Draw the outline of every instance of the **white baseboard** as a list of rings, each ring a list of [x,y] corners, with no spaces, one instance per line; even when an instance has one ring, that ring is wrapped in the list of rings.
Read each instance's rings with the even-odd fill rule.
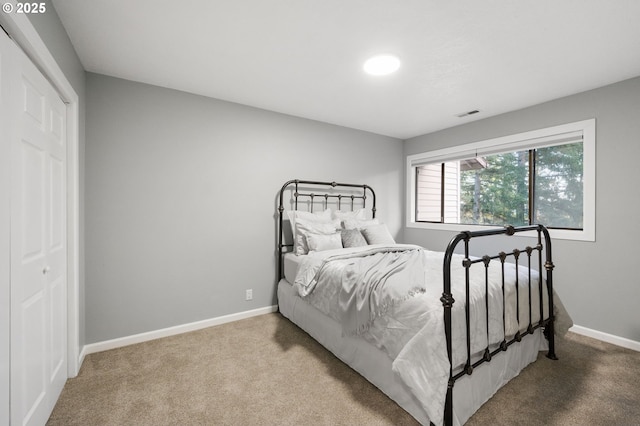
[[[162,329],[96,343],[86,345],[82,348],[80,357],[80,366],[85,356],[94,353],[117,348],[184,333],[202,329],[265,314],[276,312],[278,307],[276,305],[228,315]]]
[[[90,344],[83,346],[79,356],[79,360],[78,365],[81,366],[86,356],[90,354],[166,337],[202,329],[269,313],[277,312],[278,307],[275,305],[267,307],[228,315],[195,322],[139,334]],[[575,325],[569,330],[575,333],[640,352],[640,342],[613,335],[577,325]]]
[[[626,348],[634,350],[640,352],[640,342],[635,341],[625,338],[594,330],[585,327],[574,325],[569,330],[569,331],[609,343]]]

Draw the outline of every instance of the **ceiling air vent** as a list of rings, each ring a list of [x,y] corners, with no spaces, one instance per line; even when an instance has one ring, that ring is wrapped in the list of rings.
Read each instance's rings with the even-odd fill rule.
[[[457,117],[462,118],[471,115],[476,114],[480,112],[479,110],[470,110],[472,111],[465,112],[457,115]]]

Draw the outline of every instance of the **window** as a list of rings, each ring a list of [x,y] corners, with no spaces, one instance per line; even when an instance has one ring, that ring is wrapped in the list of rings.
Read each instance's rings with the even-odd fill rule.
[[[551,230],[553,237],[594,241],[595,234],[595,119],[475,143],[458,147],[412,155],[407,158],[408,217],[407,222],[409,227],[458,230],[475,228],[469,226],[517,226],[541,223]]]

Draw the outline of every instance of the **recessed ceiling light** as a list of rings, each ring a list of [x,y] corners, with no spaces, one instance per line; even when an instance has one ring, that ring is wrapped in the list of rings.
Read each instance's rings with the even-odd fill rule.
[[[371,58],[367,60],[364,64],[363,68],[365,72],[371,75],[380,76],[390,74],[398,70],[400,66],[400,60],[396,56],[388,55],[379,55]]]

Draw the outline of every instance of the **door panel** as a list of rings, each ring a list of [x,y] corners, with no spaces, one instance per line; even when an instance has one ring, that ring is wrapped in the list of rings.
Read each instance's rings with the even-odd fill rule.
[[[65,215],[66,202],[64,190],[65,176],[64,163],[56,158],[50,156],[50,174],[49,181],[50,185],[49,192],[50,190],[49,229],[50,233],[49,238],[49,249],[50,253],[59,251],[64,248],[64,237],[65,225],[64,221]]]
[[[26,113],[25,118],[31,119],[39,126],[41,130],[44,130],[45,108],[45,97],[43,93],[33,85],[27,76],[23,75],[23,96],[24,101],[22,106],[25,113]]]
[[[50,123],[49,132],[55,147],[61,150],[65,150],[66,142],[66,107],[59,98],[57,99],[60,103],[51,105],[50,116]]]
[[[65,288],[66,284],[63,279],[63,276],[60,277],[50,285],[50,301],[51,305],[49,311],[51,315],[49,321],[50,350],[51,354],[50,359],[50,382],[53,383],[59,382],[59,376],[63,374],[62,386],[67,378],[66,370],[66,333],[63,332],[66,330],[66,309],[61,311],[60,307],[66,307],[66,293]]]
[[[44,223],[43,219],[45,198],[45,152],[40,148],[23,140],[20,144],[22,172],[22,180],[21,197],[13,202],[21,203],[22,217],[20,230],[23,242],[21,253],[22,261],[25,265],[44,257]]]
[[[22,396],[21,410],[24,414],[23,419],[31,418],[43,404],[46,394],[47,375],[46,370],[46,331],[44,326],[46,305],[44,292],[39,292],[21,303],[22,334],[23,356],[20,370],[22,394],[11,396]]]

